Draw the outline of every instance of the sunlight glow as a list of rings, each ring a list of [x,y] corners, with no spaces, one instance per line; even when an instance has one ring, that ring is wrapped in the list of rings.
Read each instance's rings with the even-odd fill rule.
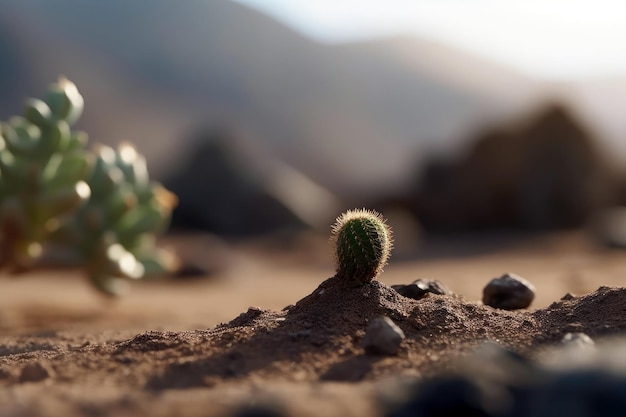
[[[561,80],[593,77],[626,76],[626,55],[623,44],[626,39],[626,3],[615,0],[529,0],[525,1],[501,0],[235,0],[268,13],[310,37],[323,42],[348,42],[409,33],[461,48],[512,67],[529,75],[544,79]]]

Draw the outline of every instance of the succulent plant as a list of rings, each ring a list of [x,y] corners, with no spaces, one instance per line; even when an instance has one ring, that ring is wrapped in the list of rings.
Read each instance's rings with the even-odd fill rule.
[[[71,126],[83,109],[83,100],[73,83],[63,79],[50,88],[46,100],[31,99],[26,102],[23,117],[15,117],[0,125],[0,233],[2,241],[2,264],[17,269],[30,267],[42,252],[42,246],[48,235],[60,226],[63,217],[76,209],[89,198],[90,190],[84,180],[87,174],[90,156],[82,149],[87,138],[83,132],[71,132]]]
[[[45,100],[31,99],[27,101],[23,117],[15,117],[0,126],[0,237],[2,241],[2,264],[11,266],[16,270],[32,267],[47,243],[63,256],[63,263],[81,266],[96,287],[107,294],[119,294],[123,288],[119,278],[140,278],[150,274],[171,270],[175,265],[175,257],[155,246],[156,235],[167,227],[172,209],[176,204],[176,197],[158,183],[150,181],[145,160],[132,146],[123,143],[117,151],[103,145],[94,151],[86,151],[87,134],[80,132],[72,132],[70,126],[77,121],[83,110],[83,99],[73,83],[64,78],[50,87]]]
[[[370,282],[381,273],[388,260],[392,246],[392,232],[382,215],[374,211],[362,209],[348,211],[339,216],[332,228],[331,241],[335,249],[336,269],[336,277],[350,281],[355,281],[362,284]]]
[[[117,278],[128,278],[135,279],[151,274],[167,272],[174,267],[174,257],[166,251],[156,249],[154,236],[167,227],[172,209],[176,203],[176,197],[158,183],[149,180],[145,158],[137,153],[130,144],[122,144],[117,151],[109,147],[101,146],[96,150],[96,159],[87,181],[92,191],[90,198],[64,225],[54,236],[55,240],[73,249],[73,255],[84,267],[93,284],[106,293],[117,294],[124,290],[123,283]]]

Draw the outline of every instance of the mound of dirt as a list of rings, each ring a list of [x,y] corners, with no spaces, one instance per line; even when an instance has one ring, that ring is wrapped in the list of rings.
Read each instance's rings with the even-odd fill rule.
[[[472,348],[483,339],[496,339],[513,346],[527,348],[532,342],[532,335],[540,330],[530,314],[502,312],[466,302],[456,297],[428,297],[419,301],[400,296],[396,291],[377,281],[358,288],[333,278],[323,283],[310,295],[280,312],[264,311],[252,308],[232,321],[203,334],[207,342],[183,347],[190,360],[165,367],[150,378],[148,385],[152,388],[163,388],[213,385],[228,381],[247,379],[302,381],[332,380],[337,381],[357,381],[408,372],[431,373],[446,365],[450,359]],[[368,321],[380,315],[388,316],[401,327],[407,337],[399,354],[393,357],[366,354],[360,344]],[[155,350],[149,346],[164,344],[161,334],[144,334],[119,347],[123,351],[138,345],[142,352]]]
[[[224,400],[235,387],[252,387],[241,396],[258,395],[273,386],[320,387],[341,382],[372,384],[398,377],[429,377],[454,368],[459,357],[487,341],[495,342],[521,354],[532,354],[559,341],[567,332],[583,332],[593,337],[618,334],[626,330],[626,289],[602,287],[592,294],[580,297],[568,296],[547,308],[535,311],[505,311],[466,301],[462,297],[430,294],[418,301],[404,297],[391,288],[377,281],[358,287],[330,277],[308,296],[278,312],[251,308],[230,322],[211,329],[179,332],[150,331],[126,339],[115,333],[106,338],[57,333],[5,338],[0,343],[0,401],[10,415],[48,416],[58,414],[60,404],[65,415],[93,415],[94,408],[102,415],[168,415],[163,407],[167,403],[183,416],[222,415],[226,408],[201,406],[207,400],[203,395],[187,397],[184,407],[176,407],[168,392],[204,392]],[[397,355],[368,354],[361,345],[368,322],[377,316],[388,316],[401,328],[405,336]],[[284,390],[278,399],[304,415],[316,415],[290,406],[289,390]],[[100,393],[92,398],[70,395],[81,390]],[[338,407],[325,415],[357,415]],[[380,408],[370,407],[369,416],[381,415]]]

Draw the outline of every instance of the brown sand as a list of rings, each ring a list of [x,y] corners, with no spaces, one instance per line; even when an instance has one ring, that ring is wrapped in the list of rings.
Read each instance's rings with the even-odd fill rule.
[[[495,341],[523,353],[532,353],[558,342],[566,332],[581,331],[597,338],[626,330],[626,289],[604,287],[587,295],[558,300],[567,292],[614,283],[625,262],[621,253],[600,251],[571,235],[534,240],[486,254],[473,254],[453,259],[436,257],[392,263],[381,278],[388,283],[407,283],[419,277],[443,280],[458,296],[430,295],[421,300],[406,299],[379,281],[358,288],[324,276],[332,275],[332,265],[309,248],[280,256],[274,251],[241,248],[230,253],[232,264],[213,279],[182,282],[138,283],[127,298],[111,303],[99,299],[76,275],[36,274],[3,282],[0,315],[0,416],[138,416],[205,416],[230,415],[242,405],[276,403],[284,414],[303,416],[377,416],[382,414],[380,397],[394,390],[399,381],[432,375],[456,365],[458,359],[484,341]],[[484,283],[507,270],[524,276],[538,287],[537,310],[508,312],[487,307],[477,301]],[[381,314],[390,317],[407,335],[397,356],[367,354],[360,345],[368,321]]]

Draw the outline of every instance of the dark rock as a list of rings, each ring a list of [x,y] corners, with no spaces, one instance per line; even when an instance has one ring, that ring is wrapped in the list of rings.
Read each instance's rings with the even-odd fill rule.
[[[422,298],[427,294],[430,293],[438,295],[450,295],[452,294],[440,281],[432,280],[419,279],[408,285],[401,284],[397,285],[392,285],[392,288],[397,291],[401,295],[410,298],[418,300]]]
[[[233,326],[251,326],[257,318],[259,318],[263,313],[267,311],[253,306],[248,308],[248,310],[244,313],[242,313],[229,323]]]
[[[385,316],[379,316],[370,321],[367,327],[365,335],[362,342],[363,347],[367,352],[393,355],[397,354],[401,343],[405,336],[403,331],[389,318]]]
[[[486,387],[468,378],[457,376],[447,376],[431,380],[427,383],[418,385],[410,399],[401,406],[390,412],[386,417],[411,417],[415,416],[426,417],[453,416],[485,417],[498,416],[497,407],[493,402],[493,397]]]
[[[514,393],[526,382],[533,379],[528,377],[535,372],[535,367],[523,357],[496,344],[488,343],[481,347],[467,359],[460,361],[454,372],[441,374],[433,378],[423,380],[412,384],[410,389],[406,391],[405,398],[392,407],[386,417],[398,417],[421,416],[425,417],[446,416],[499,417],[514,417],[510,413],[515,410]]]
[[[473,145],[462,159],[449,161],[433,160],[417,175],[413,203],[413,212],[427,230],[453,231],[490,228],[551,229],[581,227],[594,212],[610,203],[611,196],[616,194],[618,181],[608,168],[606,162],[598,149],[596,140],[577,116],[562,105],[551,105],[524,121],[494,127],[476,137]],[[624,242],[623,237],[615,240]]]
[[[452,295],[452,292],[443,285],[440,281],[436,280],[431,280],[419,279],[413,282],[413,283],[428,292],[438,295]]]
[[[414,299],[418,300],[424,297],[428,292],[427,290],[420,286],[414,283],[406,285],[402,284],[398,285],[392,285],[391,287],[401,295],[405,297]]]
[[[25,365],[22,369],[19,377],[19,381],[23,383],[26,382],[38,382],[46,379],[51,377],[54,373],[50,366],[41,362],[34,362]]]
[[[623,353],[615,354],[615,346],[606,345],[610,349],[590,352],[595,361],[586,360],[583,365],[563,361],[556,367],[549,363],[534,362],[498,346],[490,346],[486,351],[482,349],[459,363],[455,372],[441,375],[412,384],[402,399],[386,413],[386,417],[399,417],[420,416],[424,417],[447,416],[514,417],[548,417],[562,415],[581,417],[608,416],[614,417],[626,415],[626,374],[623,370]],[[567,356],[557,353],[556,358]],[[617,348],[623,349],[624,343]]]
[[[529,388],[522,403],[522,397],[517,401],[518,407],[523,405],[528,411],[528,416],[539,417],[549,417],[559,415],[566,415],[576,417],[618,417],[626,415],[626,377],[622,374],[617,375],[605,370],[594,369],[590,370],[570,370],[550,375],[550,379],[544,383]],[[515,417],[520,414],[510,414]]]
[[[561,298],[562,301],[571,300],[577,297],[573,294],[569,292],[562,297]]]
[[[491,280],[483,290],[483,303],[492,307],[507,310],[511,310],[528,308],[534,299],[535,293],[535,288],[530,282],[514,274],[508,273],[500,277]]]

